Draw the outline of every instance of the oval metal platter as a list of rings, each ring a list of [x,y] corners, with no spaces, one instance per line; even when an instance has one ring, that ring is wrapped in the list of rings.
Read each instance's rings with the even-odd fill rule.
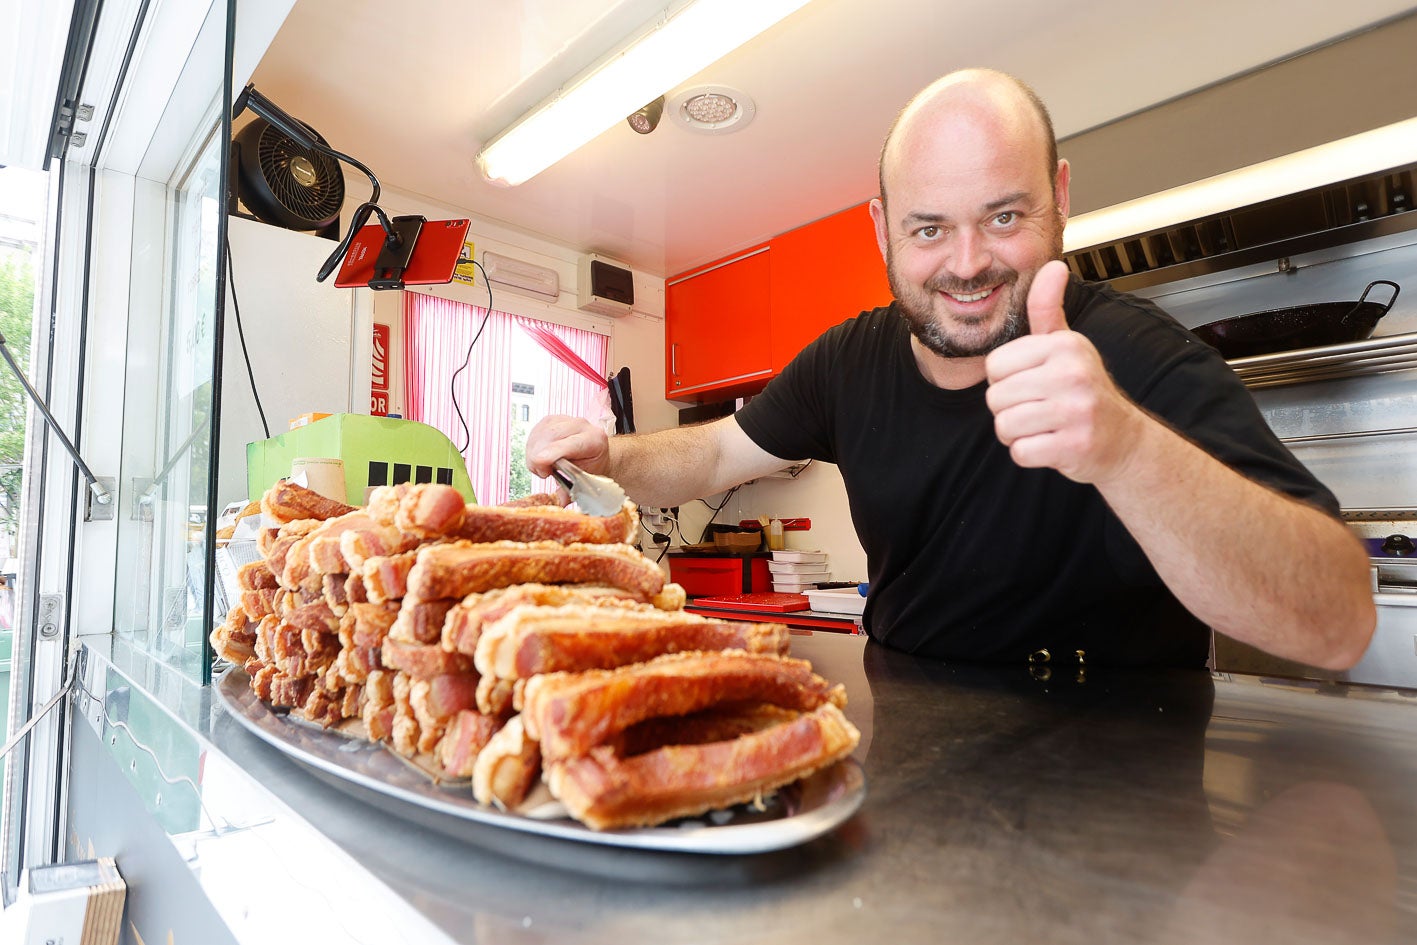
[[[412,807],[413,818],[437,829],[439,817],[453,819],[440,826],[453,827],[461,822],[616,848],[683,853],[728,855],[764,853],[798,846],[827,833],[851,817],[865,798],[865,781],[860,765],[850,757],[765,797],[762,806],[744,805],[657,827],[596,832],[556,810],[555,804],[524,814],[505,812],[477,803],[467,782],[437,782],[383,745],[328,731],[274,709],[256,698],[243,671],[234,667],[213,684],[214,693],[225,710],[249,732],[337,786],[348,786],[350,793],[367,800],[392,799]]]

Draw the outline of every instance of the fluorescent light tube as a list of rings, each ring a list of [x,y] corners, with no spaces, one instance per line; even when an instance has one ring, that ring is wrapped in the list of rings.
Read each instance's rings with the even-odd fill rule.
[[[1417,117],[1188,184],[1083,214],[1068,221],[1064,235],[1064,252],[1103,245],[1197,219],[1357,177],[1365,176],[1417,161]]]
[[[521,184],[636,111],[805,5],[808,0],[697,0],[672,13],[666,12],[653,28],[557,93],[487,144],[475,158],[483,175],[491,182],[509,186]]]

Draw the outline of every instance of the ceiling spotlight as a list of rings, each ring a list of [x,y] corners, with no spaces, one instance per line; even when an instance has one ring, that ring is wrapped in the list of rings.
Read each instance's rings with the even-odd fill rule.
[[[664,96],[661,95],[653,101],[634,112],[626,120],[630,127],[636,132],[643,135],[654,131],[658,124],[662,115],[665,102]]]
[[[701,86],[680,91],[668,104],[667,108],[674,119],[692,131],[708,134],[724,134],[740,130],[751,122],[757,109],[751,97],[740,90],[724,86]]]

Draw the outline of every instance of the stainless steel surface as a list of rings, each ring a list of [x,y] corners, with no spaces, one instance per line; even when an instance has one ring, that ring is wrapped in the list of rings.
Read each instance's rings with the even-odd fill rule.
[[[177,678],[185,736],[148,710],[134,687],[128,725],[178,771],[182,751],[201,761],[202,808],[215,830],[167,829],[185,867],[240,942],[282,941],[598,945],[708,943],[1010,942],[1096,943],[1406,943],[1417,938],[1417,696],[1368,687],[1186,672],[1109,672],[1103,667],[1036,681],[1024,667],[949,665],[888,651],[845,634],[793,635],[793,651],[848,690],[847,715],[864,733],[856,754],[872,787],[858,814],[837,829],[799,848],[751,856],[710,857],[600,848],[488,828],[505,846],[474,842],[391,816],[377,797],[367,804],[331,787],[210,703],[210,694]],[[116,651],[94,662],[109,669],[86,684],[112,702],[134,684],[165,691],[174,676],[145,654]],[[149,790],[120,755],[122,778],[92,791]]]
[[[1316,380],[1328,380],[1409,369],[1417,365],[1417,333],[1409,332],[1341,344],[1234,359],[1228,362],[1249,388],[1278,386]]]
[[[1374,437],[1382,437],[1417,434],[1417,427],[1403,427],[1390,429],[1368,430],[1301,436],[1281,437],[1279,441],[1288,444],[1314,443],[1328,441]]]
[[[611,847],[697,854],[749,854],[784,849],[803,844],[837,827],[855,813],[866,794],[860,766],[849,758],[767,798],[765,809],[756,812],[747,804],[715,816],[689,819],[665,827],[597,832],[567,817],[558,803],[550,813],[527,816],[504,812],[477,804],[466,781],[439,785],[381,744],[349,738],[278,714],[254,697],[244,672],[233,668],[212,686],[219,703],[246,729],[299,762],[354,787],[375,802],[454,835],[464,835],[462,820],[522,833]]]
[[[556,460],[554,475],[568,490],[572,498],[582,511],[595,516],[608,517],[618,514],[623,508],[627,498],[622,488],[610,478],[586,472],[566,459]]]

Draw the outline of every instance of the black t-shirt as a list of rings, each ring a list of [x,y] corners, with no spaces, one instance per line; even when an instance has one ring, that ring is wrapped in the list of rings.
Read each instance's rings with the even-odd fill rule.
[[[1019,468],[995,436],[984,383],[962,390],[941,390],[924,379],[913,361],[907,326],[893,304],[835,325],[804,350],[735,416],[748,436],[767,452],[787,460],[816,459],[837,464],[843,477],[854,525],[867,557],[871,588],[863,621],[870,636],[891,647],[940,658],[1021,660],[1040,648],[1069,661],[1081,649],[1090,663],[1203,666],[1209,646],[1209,631],[1169,592],[1138,545],[1093,486],[1075,483],[1054,470]],[[1136,402],[1242,474],[1336,514],[1339,503],[1277,440],[1241,383],[1217,353],[1148,301],[1073,280],[1064,299],[1069,326],[1092,340],[1116,383]],[[1234,541],[1263,541],[1263,536],[1236,534]]]

